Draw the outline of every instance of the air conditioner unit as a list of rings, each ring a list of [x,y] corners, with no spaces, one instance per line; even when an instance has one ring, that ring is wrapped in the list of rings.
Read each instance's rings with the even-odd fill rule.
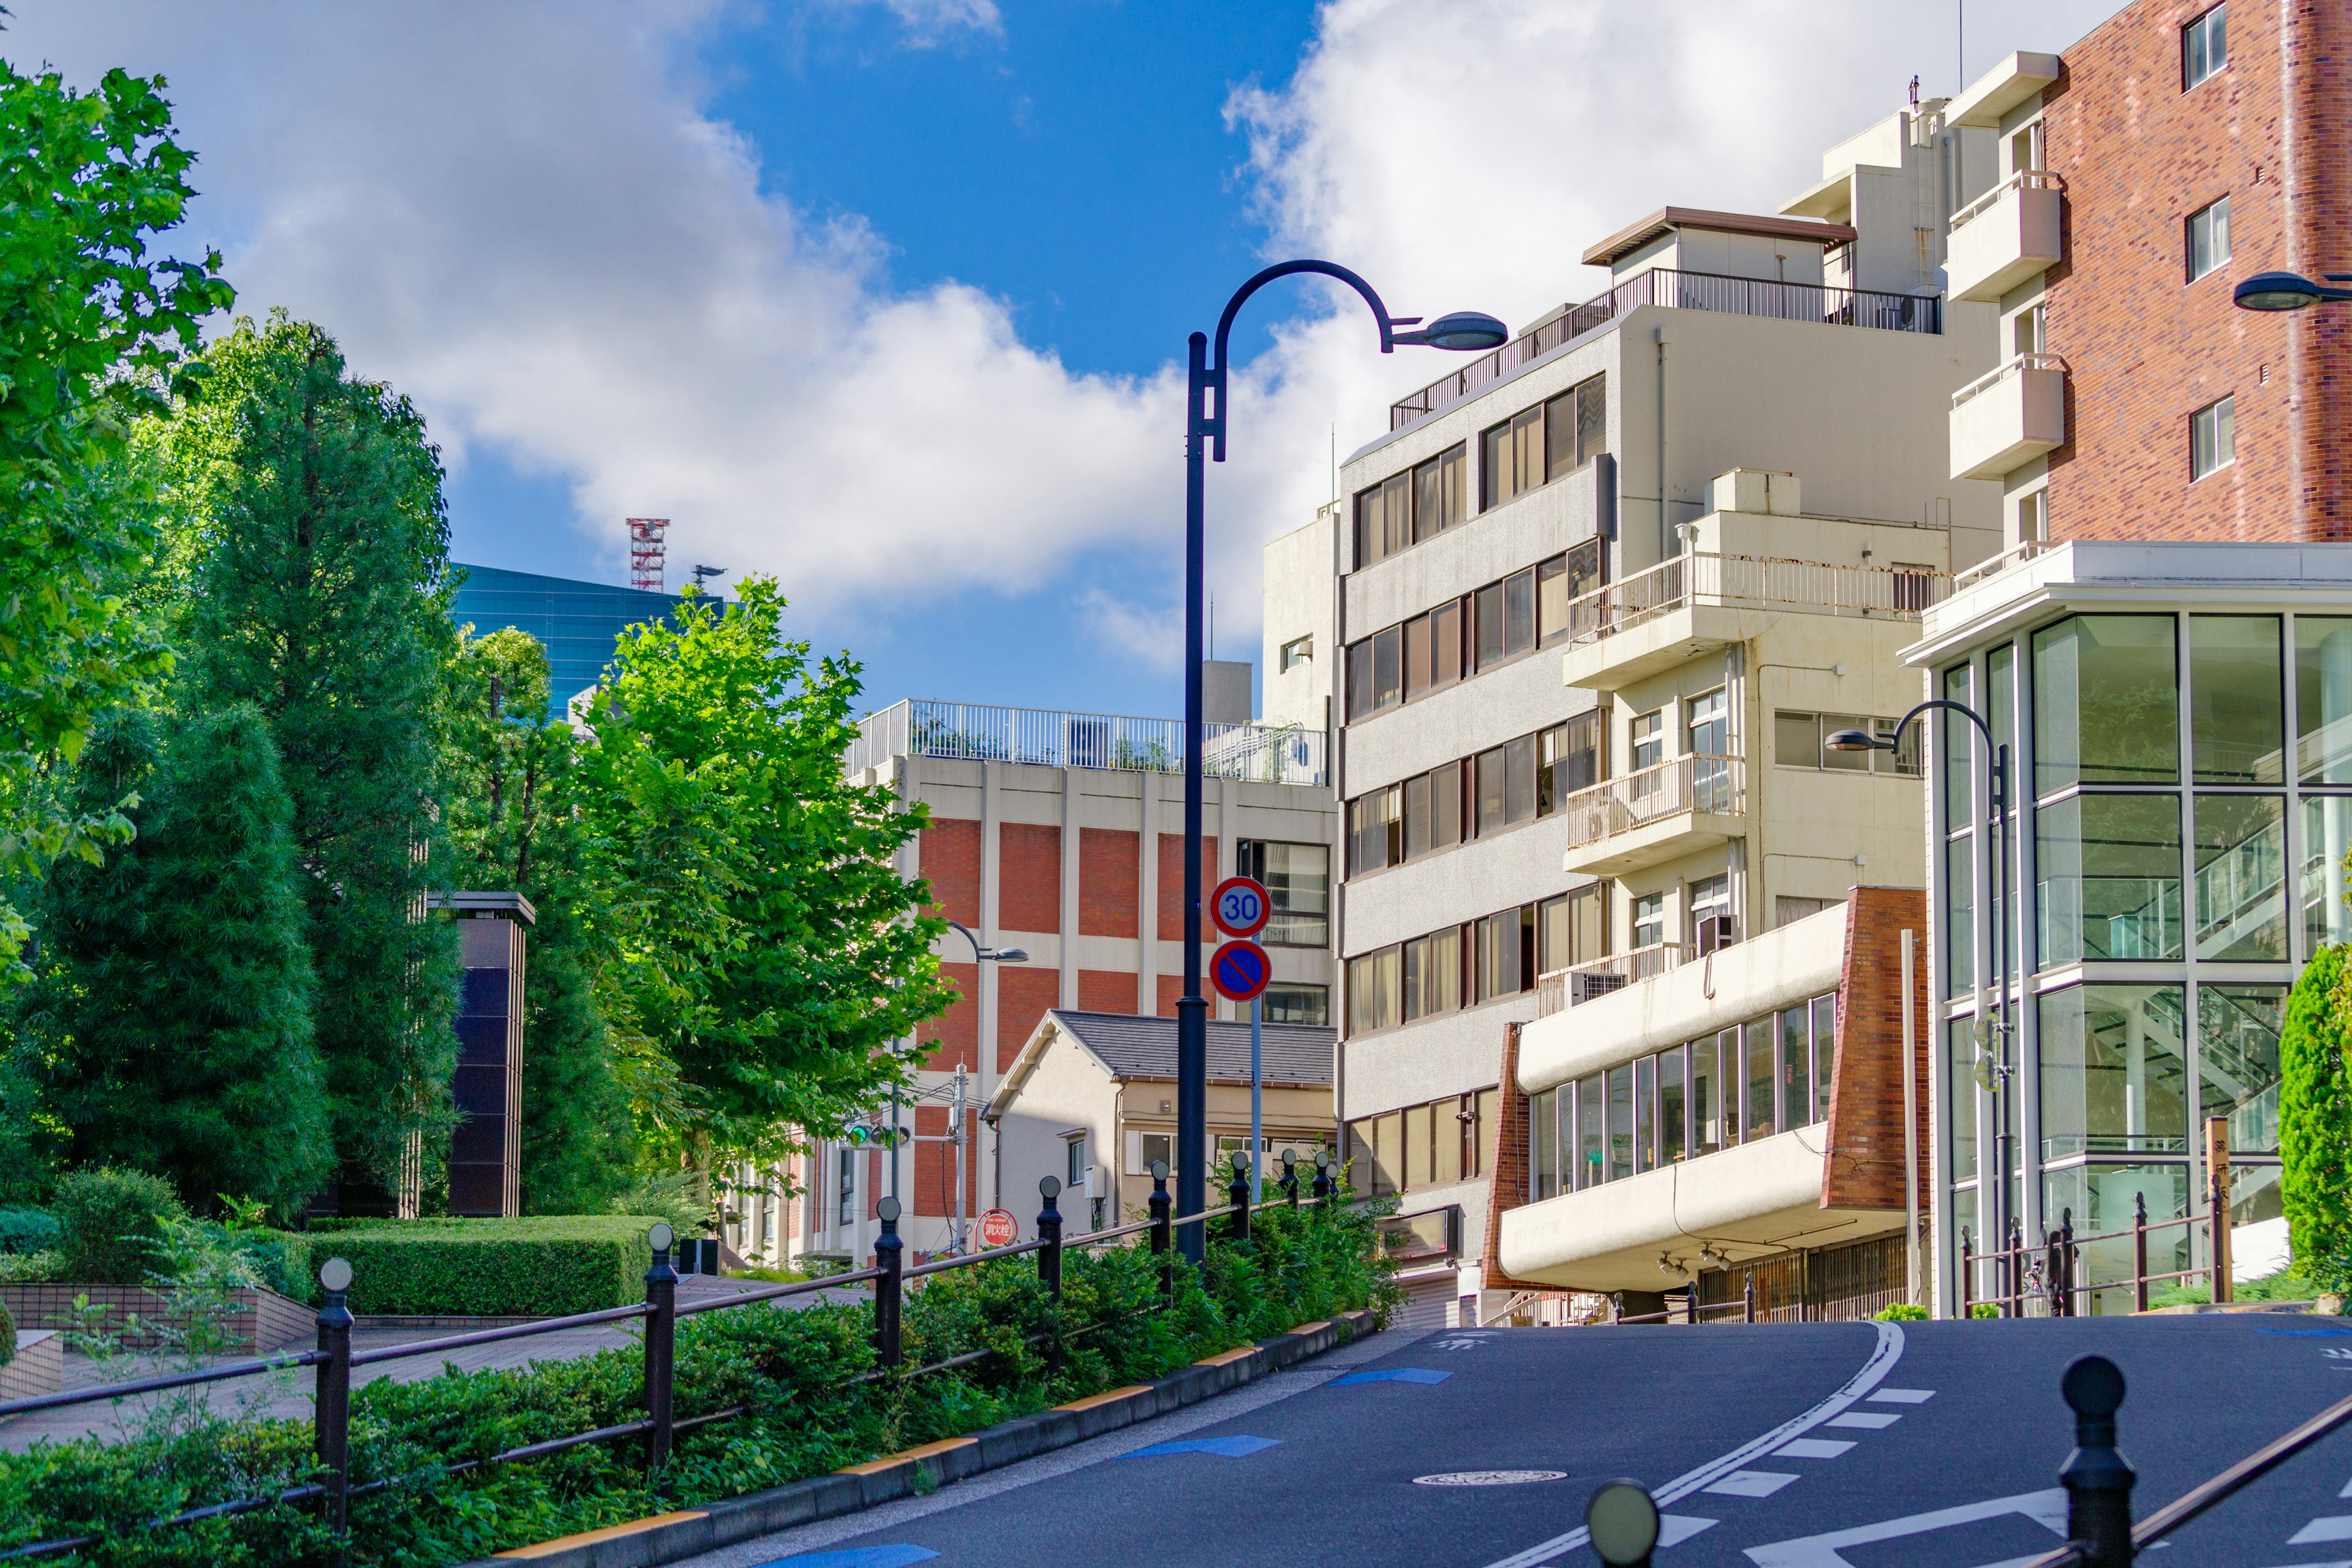
[[[1703,918],[1697,923],[1696,951],[1698,955],[1705,955],[1732,944],[1737,940],[1734,920],[1727,914]]]
[[[1569,1003],[1572,1007],[1624,987],[1629,984],[1629,976],[1621,973],[1599,970],[1572,970],[1569,976]]]

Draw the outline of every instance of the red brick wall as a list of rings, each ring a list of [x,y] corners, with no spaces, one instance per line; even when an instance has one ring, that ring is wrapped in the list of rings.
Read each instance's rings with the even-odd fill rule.
[[[1047,826],[1000,823],[1000,880],[997,925],[1001,930],[1027,932],[1059,932],[1061,829]]]
[[[959,1066],[977,1070],[979,1026],[978,969],[976,964],[941,962],[941,975],[959,991],[959,997],[943,1015],[923,1026],[923,1038],[936,1038],[940,1044],[922,1066],[934,1070],[951,1071]]]
[[[981,823],[970,819],[933,818],[921,828],[918,846],[920,874],[929,881],[935,902],[930,912],[976,929],[981,923]]]
[[[1059,1005],[1059,976],[1055,969],[1005,965],[998,969],[997,988],[996,1070],[1001,1073],[1008,1069],[1046,1011]]]
[[[1826,1206],[1900,1210],[1904,1205],[1903,1058],[1900,931],[1916,931],[1913,1001],[1913,1064],[1919,1190],[1923,1215],[1929,1205],[1928,1159],[1929,1147],[1927,1053],[1915,1043],[1928,1035],[1929,1014],[1925,942],[1927,929],[1925,894],[1914,889],[1855,888],[1849,900],[1845,951],[1837,1009],[1836,1067],[1832,1079],[1822,1203]]]
[[[1134,973],[1080,969],[1077,974],[1077,1006],[1083,1010],[1127,1014],[1135,1013],[1138,1004],[1139,976]]]
[[[2064,179],[2064,260],[2047,273],[2047,349],[2068,365],[2068,443],[2051,454],[2050,524],[2053,538],[2342,539],[2352,536],[2352,321],[2338,308],[2266,315],[2231,308],[2233,284],[2258,270],[2285,268],[2315,275],[2352,266],[2352,140],[2341,134],[2342,108],[2352,89],[2352,9],[2336,3],[2232,6],[2228,21],[2229,67],[2186,93],[2180,88],[2179,28],[2212,0],[2138,0],[2065,52],[2063,76],[2043,93],[2049,165]],[[2189,416],[2226,394],[2234,395],[2236,464],[2193,483],[2189,472]],[[2193,284],[2185,279],[2185,219],[2223,195],[2231,197],[2231,259]]]
[[[951,1216],[954,1212],[954,1165],[949,1144],[918,1142],[913,1145],[912,1188],[907,1194],[908,1214],[930,1216]],[[976,1109],[968,1110],[965,1146],[967,1215],[977,1212],[978,1177],[978,1116]],[[951,1120],[946,1106],[919,1105],[914,1108],[914,1130],[919,1138],[937,1138],[948,1133]]]
[[[1159,837],[1158,852],[1157,922],[1159,938],[1164,941],[1181,941],[1184,933],[1182,834],[1161,833]],[[1204,900],[1217,880],[1218,840],[1213,837],[1203,837],[1202,865],[1202,894]],[[1214,936],[1203,909],[1202,923],[1204,942]]]
[[[1177,1005],[1182,994],[1182,980],[1181,975],[1161,974],[1156,977],[1157,998],[1156,1016],[1172,1017],[1177,1016]],[[1206,983],[1204,978],[1203,984],[1205,992]]]
[[[1498,1100],[1499,1121],[1493,1156],[1484,1247],[1484,1286],[1488,1289],[1538,1290],[1555,1289],[1514,1279],[1503,1272],[1498,1260],[1500,1224],[1504,1213],[1528,1201],[1530,1118],[1528,1098],[1517,1084],[1516,1070],[1522,1024],[1507,1022]]]
[[[1080,934],[1131,938],[1139,935],[1140,835],[1133,831],[1082,827],[1079,836],[1080,871],[1079,929]]]

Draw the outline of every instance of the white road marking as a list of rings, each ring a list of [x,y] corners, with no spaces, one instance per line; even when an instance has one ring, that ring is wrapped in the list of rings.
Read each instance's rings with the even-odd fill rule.
[[[2042,1525],[2063,1540],[2066,1531],[2067,1495],[2062,1487],[1983,1501],[1746,1549],[1746,1555],[1759,1568],[1854,1568],[1839,1549],[1910,1537],[2011,1515],[2022,1515]],[[2035,1561],[2030,1557],[2015,1560],[2018,1563]]]
[[[1895,1322],[1874,1323],[1878,1335],[1873,1355],[1845,1385],[1809,1410],[1729,1453],[1686,1472],[1653,1493],[1662,1507],[1696,1493],[1734,1470],[1801,1436],[1857,1402],[1883,1382],[1901,1358],[1905,1345],[1904,1332]],[[1580,1527],[1493,1563],[1487,1568],[1535,1568],[1588,1542],[1589,1531]]]
[[[1739,1470],[1705,1488],[1706,1492],[1745,1497],[1768,1497],[1799,1479],[1795,1473],[1745,1470]]]
[[[2339,1498],[2352,1498],[2352,1481],[2347,1481],[2343,1489],[2338,1494]]]
[[[1878,1412],[1850,1412],[1832,1418],[1825,1424],[1833,1427],[1874,1430],[1882,1429],[1893,1425],[1901,1418],[1899,1415]]]
[[[1871,1402],[1912,1405],[1924,1404],[1934,1396],[1934,1390],[1881,1388],[1867,1396]]]
[[[1857,1446],[1854,1442],[1847,1440],[1801,1438],[1774,1450],[1775,1456],[1805,1458],[1832,1458],[1840,1457]]]
[[[1661,1517],[1661,1531],[1657,1545],[1661,1549],[1676,1545],[1719,1522],[1712,1519],[1668,1514]],[[2352,1568],[2352,1564],[2342,1564],[2336,1568]]]
[[[2319,1543],[2352,1540],[2352,1515],[2325,1516],[2316,1519],[2290,1539],[2287,1544],[2294,1545]]]

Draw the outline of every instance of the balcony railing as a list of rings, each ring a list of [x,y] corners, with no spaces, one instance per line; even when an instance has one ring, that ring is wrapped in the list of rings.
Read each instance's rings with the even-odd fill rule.
[[[1604,637],[1696,602],[1777,606],[1832,614],[1915,619],[1928,606],[1949,595],[1949,574],[1920,569],[1867,567],[1735,555],[1696,552],[1677,557],[1571,601],[1568,610],[1570,637],[1580,644]]]
[[[2064,372],[2069,368],[2061,357],[2042,353],[2020,353],[1953,394],[1951,405],[1956,410],[2010,378],[2030,370],[2048,370]]]
[[[867,716],[844,758],[845,770],[853,773],[900,755],[993,761],[1047,766],[1177,773],[1183,772],[1184,724],[1175,721],[910,699]],[[1246,723],[1209,723],[1203,727],[1203,775],[1243,782],[1323,785],[1328,781],[1323,731]]]
[[[1932,334],[1941,332],[1939,298],[1653,268],[1582,304],[1567,308],[1538,328],[1391,405],[1391,431],[1475,394],[1479,389],[1580,335],[1643,305]]]
[[[1668,973],[1693,956],[1694,949],[1687,944],[1660,942],[1538,975],[1537,990],[1537,1016],[1546,1016],[1613,991]]]
[[[1974,218],[1991,209],[2011,193],[2023,190],[2063,189],[2063,178],[2052,172],[2038,170],[2022,170],[2013,174],[1982,195],[1956,211],[1948,221],[1948,232],[1957,232]]]
[[[1979,563],[1954,574],[1953,588],[1964,588],[2037,556],[2051,548],[2043,541],[2027,540],[2011,547],[2000,554]]]
[[[1570,850],[1684,814],[1738,815],[1744,810],[1744,759],[1738,756],[1693,754],[1623,775],[1568,796],[1564,808]]]

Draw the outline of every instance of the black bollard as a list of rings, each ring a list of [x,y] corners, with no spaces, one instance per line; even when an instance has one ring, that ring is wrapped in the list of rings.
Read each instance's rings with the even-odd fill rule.
[[[316,1318],[319,1351],[328,1358],[317,1365],[314,1424],[315,1453],[323,1476],[325,1521],[336,1542],[331,1556],[337,1565],[344,1560],[343,1537],[348,1525],[351,1340],[353,1319],[347,1307],[347,1291],[354,1275],[351,1264],[341,1257],[330,1258],[320,1271],[324,1302]]]
[[[1148,1202],[1150,1223],[1150,1252],[1160,1260],[1160,1289],[1163,1299],[1172,1298],[1172,1268],[1170,1256],[1171,1200],[1166,1189],[1168,1168],[1166,1162],[1154,1160],[1150,1168],[1153,1187]]]
[[[1318,1150],[1315,1156],[1316,1175],[1312,1184],[1312,1196],[1319,1204],[1328,1198],[1335,1187],[1330,1173],[1330,1155],[1328,1151]]]
[[[902,1210],[898,1199],[884,1195],[875,1207],[882,1230],[876,1242],[877,1267],[882,1271],[875,1283],[875,1314],[874,1342],[877,1367],[893,1368],[901,1362],[902,1283],[903,1242],[895,1229]]]
[[[1299,1184],[1294,1150],[1286,1148],[1282,1152],[1283,1172],[1279,1184],[1290,1207],[1297,1207]]]
[[[1229,1202],[1234,1209],[1228,1232],[1229,1239],[1237,1242],[1248,1242],[1251,1234],[1250,1176],[1247,1157],[1237,1152],[1233,1155],[1231,1166],[1232,1177],[1228,1188]]]
[[[2130,1568],[2133,1558],[2130,1494],[2137,1479],[2133,1469],[2116,1447],[2117,1411],[2126,1395],[2126,1380],[2118,1368],[2104,1356],[2087,1355],[2072,1362],[2062,1377],[2062,1395],[2075,1415],[2075,1447],[2059,1474],[2069,1498],[2068,1531],[2084,1568]]]
[[[673,1437],[676,1291],[679,1277],[670,1258],[675,1229],[666,1222],[657,1221],[648,1234],[653,1257],[644,1280],[648,1311],[644,1337],[644,1383],[649,1426],[646,1436],[646,1464],[649,1476],[658,1472],[670,1456]]]
[[[1037,1255],[1038,1278],[1046,1289],[1055,1315],[1053,1337],[1048,1345],[1047,1363],[1049,1372],[1059,1372],[1063,1361],[1058,1311],[1062,1292],[1062,1217],[1055,1204],[1062,1188],[1059,1179],[1049,1174],[1041,1178],[1039,1184],[1042,1205],[1036,1223],[1039,1241],[1043,1244]]]

